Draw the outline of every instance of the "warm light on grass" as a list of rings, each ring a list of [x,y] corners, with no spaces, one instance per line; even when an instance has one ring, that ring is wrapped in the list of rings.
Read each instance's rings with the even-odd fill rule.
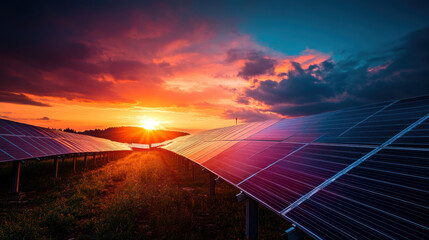
[[[152,119],[142,119],[140,122],[140,126],[146,129],[147,130],[156,130],[159,126],[159,122],[156,121]]]
[[[84,161],[82,157],[78,159],[78,174],[74,175],[72,170],[72,160],[67,158],[60,169],[61,180],[53,187],[46,177],[52,170],[52,161],[28,162],[22,166],[24,172],[22,186],[31,189],[38,187],[33,193],[28,191],[27,201],[17,204],[0,202],[0,239],[127,239],[131,240],[154,239],[245,239],[245,204],[234,201],[238,190],[229,184],[216,185],[216,197],[208,197],[208,175],[198,167],[195,180],[184,169],[183,163],[175,160],[175,154],[164,151],[152,150],[154,151],[140,151],[107,163],[100,162],[96,169],[93,161],[88,161],[90,169],[84,170]],[[290,227],[289,223],[266,208],[260,207],[259,213],[260,239],[279,239],[282,232]],[[0,188],[4,194],[9,188],[8,174],[13,166],[2,164],[0,168]]]

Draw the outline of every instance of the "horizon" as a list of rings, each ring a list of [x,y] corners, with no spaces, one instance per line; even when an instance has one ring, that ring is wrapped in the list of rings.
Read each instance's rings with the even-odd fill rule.
[[[356,106],[423,95],[429,92],[427,77],[429,73],[429,18],[426,14],[429,4],[417,1],[409,3],[386,1],[350,3],[331,1],[322,4],[312,0],[307,3],[272,1],[268,3],[253,1],[221,1],[216,3],[186,2],[96,2],[67,4],[47,1],[43,3],[7,3],[2,10],[2,37],[0,41],[0,118],[51,128],[71,128],[77,131],[124,126],[141,126],[148,122],[152,124],[152,128],[193,133],[204,130],[234,125],[237,117],[240,123],[304,116]]]
[[[66,127],[64,128],[57,128],[45,127],[49,129],[72,133],[76,133],[81,134],[90,131],[103,131],[114,128],[138,128],[142,129],[146,131],[166,131],[183,133],[190,134],[198,133],[207,130],[215,130],[213,129],[203,129],[205,130],[197,129],[192,129],[188,131],[177,129],[154,128],[146,128],[141,124],[139,125],[125,125],[117,126],[111,127],[113,126],[108,126],[104,128],[98,128],[90,129],[78,130],[71,128]],[[340,111],[344,110],[357,108],[379,104],[385,102],[389,102],[393,100],[395,101],[425,97],[429,96],[429,94],[420,95],[406,98],[398,99],[394,99],[367,104],[352,107],[348,107],[336,110],[327,111],[315,114],[308,115],[306,116],[310,116],[317,115],[332,112]],[[247,123],[252,123],[250,122],[242,122],[242,123],[231,125],[229,126],[234,126]],[[278,120],[288,119],[286,118],[280,118]],[[32,126],[40,127],[42,126],[33,125]],[[9,119],[3,119],[5,120],[14,121]],[[29,124],[24,122],[18,122],[20,123]],[[76,132],[70,132],[74,130]],[[300,116],[299,118],[304,116]]]

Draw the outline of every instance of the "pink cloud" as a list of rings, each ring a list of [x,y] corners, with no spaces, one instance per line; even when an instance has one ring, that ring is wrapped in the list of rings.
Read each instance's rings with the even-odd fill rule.
[[[145,9],[101,9],[97,14],[81,9],[73,17],[52,12],[47,15],[38,26],[44,28],[35,30],[45,34],[30,40],[10,43],[10,49],[21,49],[21,51],[7,51],[0,56],[0,86],[3,91],[38,96],[47,96],[82,101],[121,103],[134,103],[141,106],[162,107],[182,105],[194,105],[201,102],[239,106],[234,100],[235,94],[250,84],[242,78],[251,79],[255,77],[280,79],[277,74],[289,71],[292,61],[299,62],[304,67],[325,60],[330,56],[313,50],[306,50],[298,56],[285,56],[253,42],[250,36],[231,31],[231,26],[221,26],[201,16],[192,15],[184,17],[176,13],[176,9],[172,9],[162,4],[156,4]],[[234,50],[237,49],[235,59],[228,59]],[[34,29],[23,29],[24,32],[33,32]]]

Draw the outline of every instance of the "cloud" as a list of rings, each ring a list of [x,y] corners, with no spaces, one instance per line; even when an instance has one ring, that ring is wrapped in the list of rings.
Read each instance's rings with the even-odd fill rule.
[[[186,3],[161,4],[155,1],[137,1],[90,3],[92,7],[88,8],[87,3],[74,2],[70,4],[63,4],[52,1],[41,3],[29,3],[25,5],[9,2],[0,11],[0,25],[3,29],[0,33],[0,89],[5,92],[29,94],[39,96],[47,96],[85,101],[125,103],[145,103],[152,104],[151,98],[163,98],[171,105],[180,100],[184,101],[191,97],[183,97],[183,93],[165,85],[178,79],[191,81],[212,74],[205,69],[220,71],[222,66],[216,58],[216,54],[224,56],[219,46],[228,48],[232,39],[237,39],[237,35],[222,39],[225,45],[216,43],[216,37],[223,28],[216,23],[186,9]]]
[[[263,112],[255,109],[240,109],[236,110],[227,110],[223,113],[223,117],[229,119],[233,119],[237,118],[240,120],[244,120],[245,122],[249,122],[262,121],[272,119],[277,119],[280,117],[276,114]]]
[[[50,121],[51,119],[50,118],[45,116],[46,117],[43,117],[36,120]]]
[[[353,99],[346,99],[338,102],[332,101],[320,102],[316,102],[304,104],[276,104],[270,107],[270,111],[278,113],[292,117],[302,116],[315,114],[342,109],[349,107],[361,105],[361,102]]]
[[[302,69],[300,64],[295,62],[291,62],[295,69],[288,72],[288,79],[284,79],[279,82],[271,80],[260,81],[259,86],[253,89],[248,89],[244,92],[246,96],[269,105],[272,105],[276,103],[283,102],[298,104],[319,101],[322,99],[332,97],[334,93],[328,84],[324,82],[320,78],[321,72],[326,69],[313,65],[307,69]]]
[[[280,75],[286,78],[279,81],[267,79],[245,89],[237,99],[241,103],[248,103],[250,99],[267,105],[268,110],[288,116],[299,116],[334,110],[356,105],[429,94],[429,52],[425,50],[429,48],[429,27],[413,33],[402,39],[389,49],[380,49],[376,52],[355,55],[337,62],[331,59],[326,60],[320,63],[310,65],[306,68],[296,62],[292,62],[292,67],[287,73]]]
[[[247,80],[253,77],[261,75],[270,75],[274,74],[274,70],[277,63],[277,60],[264,55],[263,51],[259,51],[251,49],[239,49],[233,48],[235,49],[229,49],[226,53],[226,62],[230,63],[235,62],[240,60],[244,61],[244,67],[243,65],[238,73],[238,76],[243,78]]]
[[[23,94],[19,93],[13,93],[0,91],[0,102],[4,102],[18,104],[29,105],[45,107],[50,107],[50,105],[45,103],[40,102],[33,100],[27,96]]]

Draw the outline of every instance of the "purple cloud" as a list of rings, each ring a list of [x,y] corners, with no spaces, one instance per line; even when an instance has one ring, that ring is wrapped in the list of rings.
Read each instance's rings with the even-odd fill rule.
[[[0,91],[0,102],[4,102],[18,104],[29,105],[45,107],[50,107],[50,105],[45,103],[40,102],[33,100],[27,96],[23,94],[21,94],[6,92]]]
[[[268,57],[264,56],[263,52],[253,50],[235,49],[231,49],[227,51],[227,55],[226,62],[234,62],[240,60],[245,60],[245,64],[238,73],[238,76],[243,78],[247,80],[253,77],[260,75],[267,74],[269,75],[274,73],[274,70],[277,63],[275,59]]]

